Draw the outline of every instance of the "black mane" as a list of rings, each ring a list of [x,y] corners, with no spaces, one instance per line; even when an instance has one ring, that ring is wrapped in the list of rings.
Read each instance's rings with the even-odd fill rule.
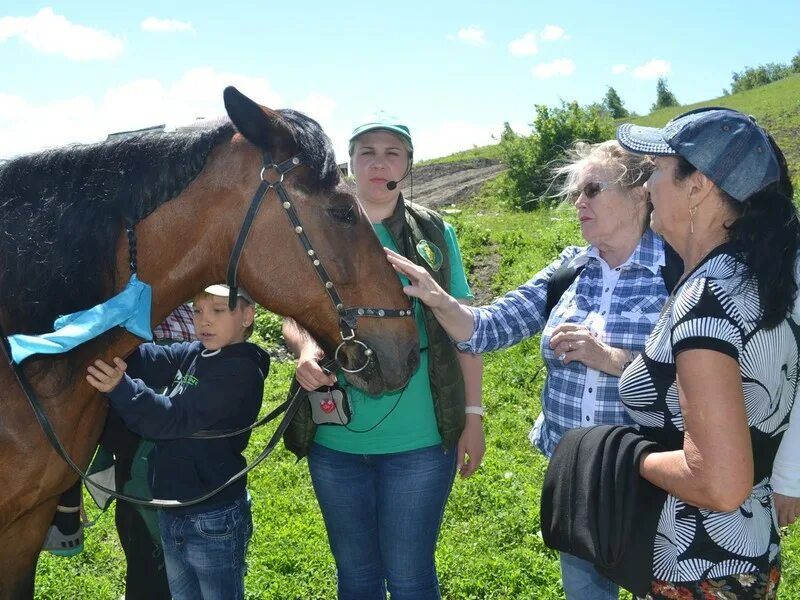
[[[321,189],[331,189],[339,182],[339,171],[335,160],[335,156],[331,142],[320,126],[316,121],[300,112],[290,109],[282,109],[278,111],[281,116],[292,128],[300,150],[305,156],[312,170],[318,178],[313,183]]]
[[[73,145],[16,158],[0,166],[0,304],[7,317],[7,332],[41,333],[50,330],[57,316],[90,307],[105,300],[114,285],[115,246],[123,224],[127,221],[138,222],[165,202],[178,195],[201,171],[211,150],[234,132],[233,126],[226,122],[209,127],[192,128],[172,133],[150,133],[88,145]]]
[[[0,305],[7,318],[6,333],[42,333],[51,330],[53,321],[59,316],[91,307],[107,299],[115,285],[114,276],[116,243],[125,222],[139,222],[165,202],[177,196],[201,172],[212,149],[235,132],[233,125],[225,120],[194,125],[170,133],[152,132],[86,145],[78,144],[19,157],[0,165]],[[331,189],[340,181],[331,142],[316,121],[294,110],[283,109],[278,112],[293,130],[294,136],[314,175],[309,183],[317,189]]]

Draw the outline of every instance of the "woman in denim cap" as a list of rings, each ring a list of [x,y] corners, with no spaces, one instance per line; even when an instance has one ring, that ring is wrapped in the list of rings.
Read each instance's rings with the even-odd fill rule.
[[[731,109],[707,108],[685,113],[660,129],[621,125],[616,136],[629,151],[655,156],[656,169],[646,185],[653,205],[652,224],[684,259],[685,272],[641,355],[620,379],[620,397],[644,435],[659,441],[666,451],[645,455],[640,466],[641,476],[668,492],[654,541],[651,598],[706,598],[710,590],[734,598],[774,598],[780,576],[780,540],[770,482],[774,459],[789,418],[799,377],[796,327],[788,318],[797,289],[793,274],[800,233],[786,161],[776,143],[752,118]]]
[[[618,378],[641,350],[668,296],[665,268],[667,260],[664,242],[650,230],[648,197],[643,187],[652,170],[652,160],[625,151],[615,140],[596,144],[577,143],[570,161],[556,172],[564,180],[559,194],[574,205],[586,246],[568,246],[559,257],[521,286],[490,305],[471,309],[457,304],[415,266],[394,254],[388,259],[415,284],[406,291],[429,305],[448,333],[467,351],[486,352],[505,348],[541,332],[541,354],[548,371],[541,399],[542,412],[529,436],[533,443],[548,459],[565,431],[599,424],[632,425],[618,395]],[[560,556],[563,589],[568,600],[617,600],[618,586],[598,573],[591,562],[563,552]],[[565,271],[571,271],[572,279],[559,285]]]
[[[374,398],[340,380],[349,397],[353,413],[349,423],[314,425],[310,417],[299,411],[285,437],[287,447],[301,457],[307,455],[312,482],[325,522],[330,546],[336,562],[339,600],[373,600],[385,598],[387,588],[393,600],[431,600],[440,598],[434,555],[444,510],[457,469],[464,478],[474,473],[484,454],[481,397],[482,358],[457,352],[428,311],[418,304],[414,311],[420,338],[420,365],[404,389]],[[427,267],[457,298],[471,299],[454,230],[437,215],[403,199],[398,183],[411,171],[413,146],[408,127],[394,122],[371,122],[354,129],[349,150],[359,200],[383,245],[399,250]],[[296,378],[305,390],[326,389],[336,381],[318,366],[324,352],[307,333],[288,319],[283,326],[287,345],[299,357]],[[328,396],[311,394],[311,401],[323,405]]]

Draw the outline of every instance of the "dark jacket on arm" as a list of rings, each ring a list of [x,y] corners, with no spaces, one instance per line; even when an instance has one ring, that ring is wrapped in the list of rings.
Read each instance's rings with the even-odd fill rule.
[[[644,452],[661,450],[657,444],[648,440],[631,427],[601,425],[594,427],[571,429],[564,434],[555,449],[547,469],[541,497],[541,524],[543,539],[547,546],[591,562],[600,573],[624,588],[643,598],[650,590],[653,571],[653,552],[656,529],[666,498],[666,492],[640,477],[639,465]]]

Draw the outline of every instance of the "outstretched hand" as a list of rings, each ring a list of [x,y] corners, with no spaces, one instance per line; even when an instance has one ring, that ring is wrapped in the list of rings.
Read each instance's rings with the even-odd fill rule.
[[[426,269],[415,264],[400,254],[384,247],[387,258],[395,270],[409,279],[410,285],[404,287],[403,291],[409,296],[419,298],[423,303],[432,308],[438,308],[446,305],[450,297],[437,283]]]
[[[120,357],[113,358],[114,366],[112,366],[100,359],[96,360],[93,365],[88,365],[86,378],[89,384],[98,390],[104,393],[108,393],[115,389],[124,375],[127,365]]]

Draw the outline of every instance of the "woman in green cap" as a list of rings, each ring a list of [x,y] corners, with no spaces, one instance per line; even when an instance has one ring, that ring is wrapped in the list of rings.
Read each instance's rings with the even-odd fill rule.
[[[346,391],[352,411],[350,423],[316,426],[310,411],[298,413],[285,439],[288,448],[300,457],[308,456],[312,481],[326,525],[330,546],[337,565],[339,599],[385,599],[387,588],[393,600],[439,599],[440,595],[434,559],[435,549],[445,506],[457,469],[464,478],[475,472],[484,454],[481,396],[482,360],[478,355],[458,352],[429,310],[418,302],[414,309],[420,337],[420,367],[403,390],[374,398],[338,379]],[[397,184],[412,171],[413,143],[407,126],[390,122],[372,122],[356,127],[350,139],[349,152],[359,198],[383,245],[402,254],[423,267],[455,297],[463,301],[474,298],[467,283],[454,230],[434,212],[405,201]],[[327,389],[337,381],[317,364],[324,354],[315,341],[292,321],[285,321],[283,330],[288,347],[299,357],[296,378],[305,390]]]

